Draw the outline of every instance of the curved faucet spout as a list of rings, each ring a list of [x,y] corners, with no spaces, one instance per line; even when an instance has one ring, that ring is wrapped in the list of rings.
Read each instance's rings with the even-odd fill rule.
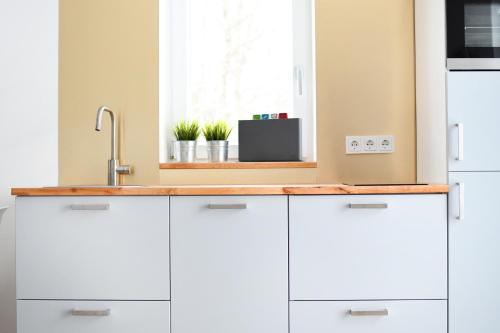
[[[100,106],[97,112],[95,131],[101,131],[102,127],[102,117],[104,112],[109,113],[111,120],[111,157],[108,163],[108,185],[112,186],[116,186],[120,184],[119,174],[131,174],[132,170],[131,166],[127,165],[120,165],[119,160],[117,156],[117,148],[116,125],[115,116],[112,110],[105,106]]]
[[[102,117],[104,112],[105,112],[109,113],[111,120],[111,160],[115,160],[116,158],[116,128],[114,112],[109,108],[106,106],[100,106],[97,112],[96,123],[95,131],[101,131],[102,127]]]

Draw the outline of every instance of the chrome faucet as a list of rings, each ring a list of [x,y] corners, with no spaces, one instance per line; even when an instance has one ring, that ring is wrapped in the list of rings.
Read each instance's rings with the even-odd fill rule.
[[[131,166],[127,165],[120,165],[119,160],[117,157],[117,144],[115,115],[112,110],[105,106],[100,106],[97,112],[96,123],[95,131],[101,131],[102,125],[102,116],[104,112],[109,113],[111,120],[111,157],[108,163],[108,186],[119,186],[119,174],[131,174],[132,170]]]

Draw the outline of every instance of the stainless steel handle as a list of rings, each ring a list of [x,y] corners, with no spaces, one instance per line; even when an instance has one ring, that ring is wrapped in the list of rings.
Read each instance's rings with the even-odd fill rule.
[[[457,161],[463,161],[464,159],[464,128],[463,123],[458,123],[454,126],[456,126],[458,130],[458,155],[456,158]]]
[[[111,314],[111,310],[110,309],[96,310],[82,310],[75,309],[71,310],[71,315],[74,316],[84,316],[101,317],[108,316]]]
[[[71,210],[82,211],[100,211],[109,210],[110,206],[109,204],[72,204],[69,206]]]
[[[353,209],[386,209],[388,208],[388,204],[387,203],[383,203],[365,204],[356,204],[350,203],[349,205],[348,203],[348,208]]]
[[[390,314],[389,313],[388,309],[374,310],[354,310],[350,309],[348,313],[352,316],[360,317],[363,316],[387,316]]]
[[[304,75],[302,66],[296,66],[295,70],[297,83],[297,95],[299,96],[303,96],[303,83]]]
[[[247,204],[243,203],[239,204],[208,204],[207,208],[209,209],[220,210],[242,210],[247,209]]]
[[[465,204],[465,188],[464,183],[456,183],[459,189],[459,199],[458,197],[459,203],[459,210],[458,215],[456,218],[457,220],[462,221],[464,220]]]
[[[116,168],[116,172],[119,174],[128,175],[132,174],[133,170],[131,166],[129,165],[118,165]]]

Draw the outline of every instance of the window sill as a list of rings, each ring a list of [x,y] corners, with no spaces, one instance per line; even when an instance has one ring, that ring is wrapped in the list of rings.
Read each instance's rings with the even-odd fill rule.
[[[303,161],[295,162],[247,162],[231,161],[219,163],[206,162],[200,161],[201,162],[187,163],[176,162],[160,163],[160,169],[279,169],[302,168],[317,168],[317,162],[301,162]]]

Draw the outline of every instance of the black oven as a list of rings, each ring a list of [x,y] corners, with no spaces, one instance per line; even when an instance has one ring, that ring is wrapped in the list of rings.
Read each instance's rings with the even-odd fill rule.
[[[500,70],[500,0],[447,0],[447,64],[449,69],[454,70]]]

